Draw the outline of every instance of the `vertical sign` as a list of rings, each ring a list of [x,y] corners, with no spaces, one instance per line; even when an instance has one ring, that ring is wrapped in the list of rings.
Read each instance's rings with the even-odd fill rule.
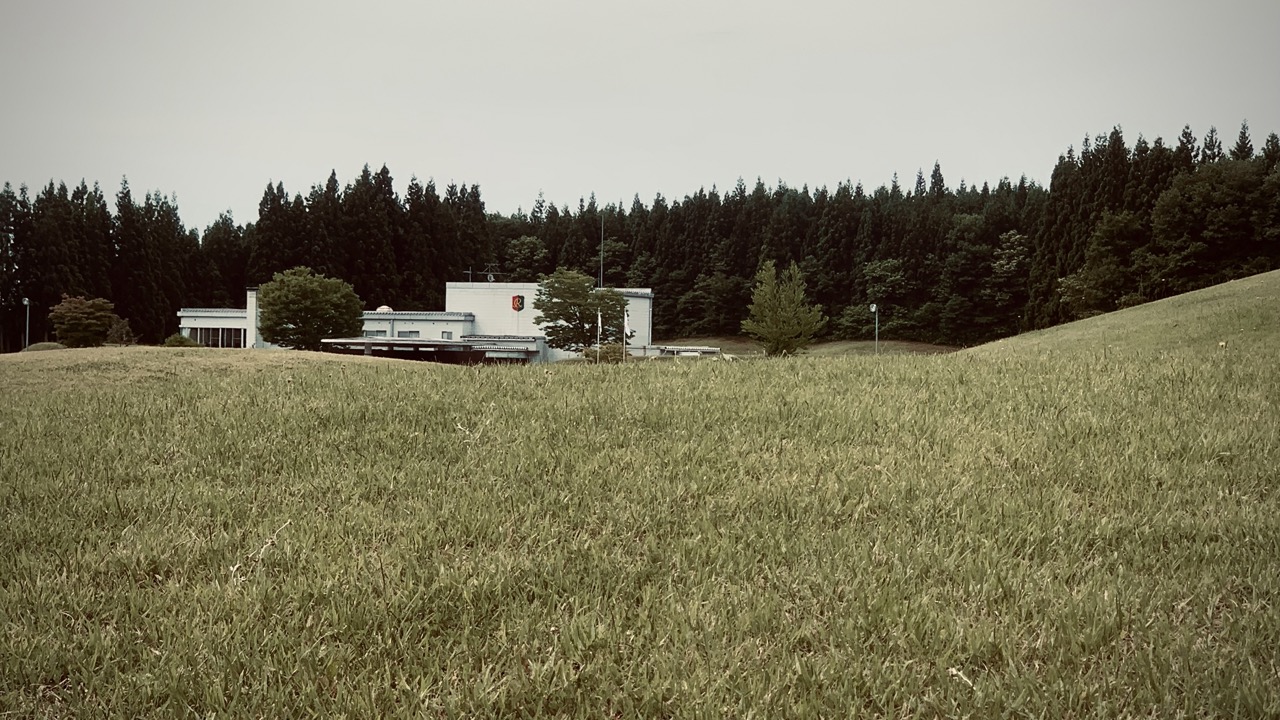
[[[519,313],[525,308],[525,296],[521,295],[513,295],[511,299],[511,304],[512,310],[518,314],[515,316],[516,324],[516,334],[519,334]]]

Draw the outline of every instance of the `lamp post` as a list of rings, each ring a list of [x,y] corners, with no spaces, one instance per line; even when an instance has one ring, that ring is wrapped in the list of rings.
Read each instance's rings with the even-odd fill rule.
[[[24,350],[29,346],[30,308],[30,303],[29,298],[23,297],[22,302],[25,308],[26,322],[25,321],[24,343],[23,348]]]
[[[879,354],[878,343],[878,306],[874,303],[870,305],[870,310],[873,314],[875,319],[875,353]]]

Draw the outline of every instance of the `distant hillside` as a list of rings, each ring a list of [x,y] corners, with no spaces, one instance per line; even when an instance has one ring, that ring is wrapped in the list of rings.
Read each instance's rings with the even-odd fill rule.
[[[1219,343],[1226,342],[1228,350],[1280,348],[1280,271],[1273,271],[1118,311],[998,341],[968,350],[972,354],[1023,352],[1029,350],[1062,351],[1107,349],[1147,351],[1165,351],[1179,349],[1221,350]]]

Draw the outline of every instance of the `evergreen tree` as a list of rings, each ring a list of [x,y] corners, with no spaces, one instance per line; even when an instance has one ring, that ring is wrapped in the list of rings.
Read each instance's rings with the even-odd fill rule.
[[[444,309],[444,284],[456,276],[460,268],[455,246],[441,239],[442,208],[433,182],[429,181],[424,187],[415,176],[409,182],[404,202],[404,224],[396,263],[401,271],[401,293],[404,309],[416,308],[427,310]]]
[[[105,298],[111,296],[111,266],[114,249],[112,245],[112,216],[106,201],[97,182],[90,188],[83,180],[73,192],[71,198],[75,220],[75,229],[78,248],[77,261],[85,295]]]
[[[801,272],[794,262],[780,277],[772,261],[765,261],[758,272],[747,319],[742,321],[741,328],[744,333],[761,341],[766,355],[790,355],[809,346],[816,335],[824,329],[827,323],[820,306],[808,304],[805,294],[805,283]]]
[[[155,243],[156,237],[150,230],[146,209],[135,203],[126,178],[116,196],[116,211],[114,229],[114,242],[116,250],[112,272],[112,297],[117,313],[129,321],[140,342],[157,344],[166,336],[165,329],[169,323],[171,312],[161,287],[162,278],[165,270],[161,262],[160,252]]]
[[[1211,126],[1204,139],[1199,159],[1199,164],[1204,165],[1217,162],[1225,158],[1220,140],[1215,127]]]
[[[1175,163],[1178,172],[1189,172],[1193,170],[1199,157],[1199,151],[1196,138],[1189,125],[1185,125],[1180,134],[1178,145],[1174,152]]]
[[[1242,122],[1237,140],[1230,152],[1230,158],[1233,160],[1248,160],[1253,157],[1254,149],[1249,134],[1249,129],[1247,120]]]
[[[940,163],[935,161],[930,180],[928,195],[936,200],[941,199],[946,196],[948,192],[940,167]]]
[[[0,352],[11,352],[23,349],[27,305],[21,303],[27,288],[23,286],[18,260],[20,252],[17,234],[17,228],[21,222],[18,198],[10,183],[5,182],[0,192]]]
[[[218,219],[206,229],[202,237],[200,250],[211,278],[209,301],[215,307],[237,307],[244,302],[246,288],[248,284],[248,267],[250,250],[244,229],[236,224],[231,213],[227,211],[219,215]]]
[[[148,246],[151,250],[158,275],[154,280],[159,293],[147,300],[154,305],[147,311],[159,317],[158,336],[147,335],[148,342],[156,342],[178,331],[177,311],[202,295],[201,284],[205,281],[193,269],[198,267],[199,247],[197,236],[185,229],[179,216],[175,199],[154,192],[147,195],[142,209]]]
[[[1262,158],[1266,171],[1270,172],[1280,164],[1280,138],[1274,131],[1268,135],[1262,151]]]
[[[347,275],[345,279],[351,283],[357,295],[373,307],[385,304],[395,306],[399,299],[399,274],[396,265],[396,248],[402,244],[398,236],[401,225],[402,207],[394,192],[389,173],[384,165],[375,177],[366,164],[359,177],[346,189],[343,197],[344,233]]]
[[[121,320],[113,311],[113,304],[102,298],[87,300],[82,297],[71,297],[64,294],[60,303],[53,307],[49,314],[49,318],[54,327],[58,342],[68,347],[97,347],[105,343],[112,328]]]
[[[270,280],[274,274],[299,264],[301,254],[296,243],[290,217],[290,201],[282,183],[267,184],[258,208],[258,219],[250,236],[250,256],[247,273],[249,284],[259,285]]]
[[[344,238],[343,206],[341,188],[334,169],[330,174],[324,185],[313,185],[305,203],[306,225],[308,229],[306,241],[303,245],[302,262],[316,273],[332,277],[345,277],[347,260]]]

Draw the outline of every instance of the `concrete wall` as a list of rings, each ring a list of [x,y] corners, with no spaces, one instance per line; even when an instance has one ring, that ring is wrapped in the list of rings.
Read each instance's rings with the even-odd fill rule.
[[[537,313],[533,306],[538,287],[538,283],[446,283],[446,312],[472,312],[475,317],[473,335],[541,335],[545,332],[532,322]],[[627,299],[630,328],[635,334],[629,344],[640,346],[652,344],[652,292],[647,289],[619,289]],[[512,310],[513,295],[524,295],[526,308],[519,313]],[[573,354],[555,353],[557,359]]]
[[[446,283],[445,312],[471,312],[475,318],[471,335],[535,335],[543,333],[533,324],[533,318],[537,313],[532,307],[538,285],[534,283]],[[525,310],[518,312],[512,310],[512,299],[513,295],[523,295],[525,299]]]
[[[445,332],[452,333],[452,340],[458,340],[464,335],[473,334],[473,322],[465,319],[413,317],[412,313],[364,313],[363,330],[366,335],[373,331],[384,331],[386,337],[399,337],[401,332],[418,332],[421,339],[442,339]]]

